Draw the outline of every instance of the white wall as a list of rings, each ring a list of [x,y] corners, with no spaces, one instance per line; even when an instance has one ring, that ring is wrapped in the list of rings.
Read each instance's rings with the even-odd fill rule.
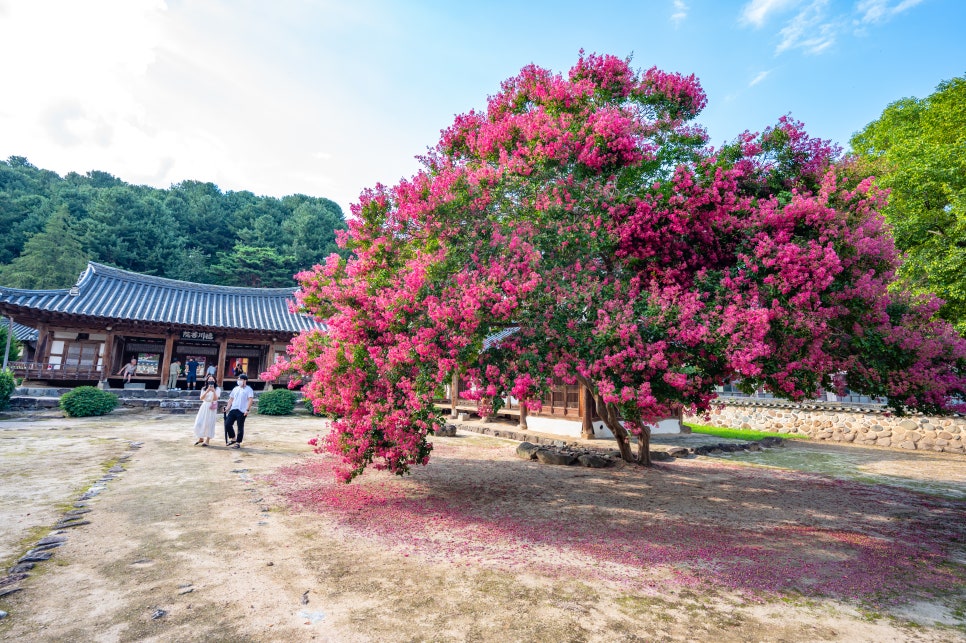
[[[527,416],[527,425],[529,430],[576,438],[581,436],[582,422],[554,418]],[[681,434],[681,424],[677,418],[666,418],[651,426],[652,434]],[[604,425],[603,421],[595,421],[594,426],[594,436],[600,438],[614,438],[612,432]]]

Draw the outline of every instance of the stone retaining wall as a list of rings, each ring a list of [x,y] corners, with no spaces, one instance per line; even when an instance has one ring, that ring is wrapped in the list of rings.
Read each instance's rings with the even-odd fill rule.
[[[777,401],[722,400],[711,409],[710,416],[685,416],[685,422],[720,427],[748,429],[786,434],[809,435],[812,439],[854,443],[865,446],[881,446],[915,450],[926,450],[966,454],[966,416],[941,417],[916,415],[897,417],[882,408],[849,408],[828,404],[799,404]]]
[[[139,409],[155,409],[165,413],[178,414],[195,413],[201,404],[199,397],[201,391],[169,391],[126,389],[109,389],[119,397],[118,408]],[[14,411],[41,411],[59,409],[60,396],[72,390],[68,388],[16,388],[10,399],[9,410]],[[302,392],[296,391],[296,409],[300,409],[303,398]],[[259,395],[264,391],[256,391],[253,407],[257,409]],[[229,393],[223,390],[220,401],[227,400]]]

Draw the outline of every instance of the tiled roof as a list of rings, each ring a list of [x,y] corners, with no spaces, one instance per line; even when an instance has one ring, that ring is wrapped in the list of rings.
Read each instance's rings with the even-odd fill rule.
[[[90,262],[73,288],[61,290],[25,290],[0,287],[0,303],[33,310],[100,318],[132,320],[195,327],[287,332],[296,333],[303,330],[326,328],[310,316],[290,312],[288,305],[295,292],[293,288],[261,289],[200,284],[145,275]]]
[[[519,327],[509,327],[488,336],[483,341],[483,350],[487,350],[492,347],[499,346],[503,339],[513,335],[519,331]]]
[[[37,341],[39,334],[39,330],[14,322],[13,327],[13,337],[18,341]],[[3,323],[4,328],[7,328],[7,322]]]

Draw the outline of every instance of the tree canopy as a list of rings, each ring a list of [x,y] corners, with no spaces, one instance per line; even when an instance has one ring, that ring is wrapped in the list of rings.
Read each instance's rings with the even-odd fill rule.
[[[924,99],[906,98],[889,105],[878,119],[868,125],[851,139],[851,147],[859,157],[861,171],[874,174],[878,185],[890,191],[889,200],[883,212],[894,231],[897,246],[905,255],[898,274],[904,279],[903,286],[917,293],[933,292],[946,301],[938,313],[954,324],[961,335],[966,335],[966,78],[958,77],[940,84],[934,93]]]
[[[0,284],[27,289],[52,289],[67,288],[74,284],[87,265],[87,260],[78,235],[74,229],[67,206],[62,206],[53,213],[46,223],[42,231],[30,236],[24,245],[22,253],[9,264],[0,268]]]
[[[334,232],[346,228],[341,208],[329,199],[295,195],[278,198],[257,196],[250,192],[223,192],[213,184],[188,180],[165,189],[131,185],[105,172],[70,173],[63,178],[53,172],[36,168],[21,156],[0,161],[0,254],[0,286],[35,287],[37,283],[73,285],[88,259],[143,273],[179,279],[227,285],[252,285],[251,275],[230,267],[225,260],[255,265],[269,256],[272,269],[259,276],[258,285],[269,287],[296,286],[293,275],[323,261],[327,255],[338,250]],[[59,253],[42,252],[38,261],[31,257],[30,241],[42,235],[62,209],[70,220],[70,243],[77,242],[78,247],[63,247]],[[258,251],[252,256],[238,256],[251,247]],[[68,263],[73,274],[65,275],[61,269]]]
[[[707,410],[717,384],[734,378],[791,399],[802,399],[831,384],[873,395],[887,395],[898,413],[910,408],[944,413],[965,390],[966,345],[947,323],[934,319],[937,303],[929,297],[888,292],[898,257],[880,212],[884,193],[834,165],[837,151],[786,117],[760,134],[746,133],[722,149],[709,148],[704,130],[691,123],[707,102],[697,78],[657,70],[635,71],[626,59],[584,53],[566,77],[532,65],[505,82],[484,111],[459,115],[424,158],[421,172],[391,188],[380,185],[364,192],[340,241],[353,254],[347,259],[333,254],[321,269],[300,273],[302,306],[328,322],[329,334],[305,334],[293,341],[289,360],[274,365],[268,375],[297,372],[317,411],[334,416],[333,428],[316,446],[341,455],[346,482],[370,465],[400,473],[427,462],[432,448],[427,438],[441,420],[431,400],[455,370],[475,383],[481,406],[497,405],[510,394],[536,410],[542,393],[557,380],[585,384],[626,460],[633,460],[628,435],[639,438],[638,462],[648,463],[649,423],[686,409]],[[495,332],[515,328],[499,342],[483,341]]]

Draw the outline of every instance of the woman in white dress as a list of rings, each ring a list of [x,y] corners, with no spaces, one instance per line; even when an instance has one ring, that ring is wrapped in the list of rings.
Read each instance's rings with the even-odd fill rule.
[[[218,417],[218,400],[222,390],[210,383],[201,393],[200,398],[202,403],[195,419],[194,428],[194,433],[197,439],[195,446],[209,446],[210,439],[214,436],[214,431],[215,423]]]

